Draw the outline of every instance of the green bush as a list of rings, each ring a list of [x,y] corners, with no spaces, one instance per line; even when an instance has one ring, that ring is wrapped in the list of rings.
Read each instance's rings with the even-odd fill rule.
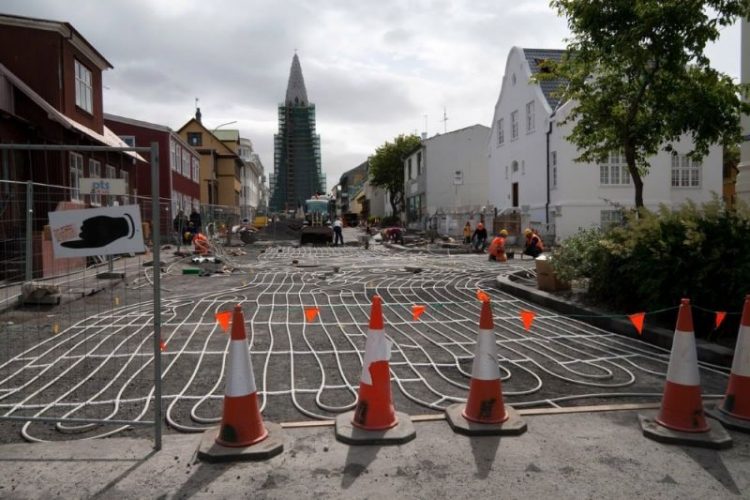
[[[566,280],[587,279],[589,286],[587,294],[589,298],[601,304],[622,312],[649,311],[676,306],[682,297],[690,298],[694,305],[710,310],[740,311],[745,297],[750,290],[750,212],[745,205],[731,211],[715,200],[700,207],[691,202],[674,211],[663,206],[657,213],[644,212],[638,217],[630,216],[623,226],[604,231],[596,229],[585,230],[568,239],[554,251],[553,265],[561,278]],[[703,323],[713,315],[697,313]]]

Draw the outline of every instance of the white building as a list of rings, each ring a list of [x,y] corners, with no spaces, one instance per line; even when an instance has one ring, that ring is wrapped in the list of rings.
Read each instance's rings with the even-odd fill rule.
[[[750,203],[750,115],[743,115],[741,119],[744,140],[741,146],[741,151],[740,162],[738,166],[739,170],[736,183],[736,190],[737,198],[742,200],[746,203]],[[746,19],[742,22],[741,33],[741,83],[746,84],[750,84],[750,19]],[[744,96],[745,101],[748,101],[748,96]]]
[[[253,151],[253,146],[251,140],[239,137],[239,141],[238,154],[244,163],[241,178],[241,191],[240,202],[242,215],[251,219],[262,207],[264,168],[258,154]]]
[[[490,201],[497,206],[499,213],[519,212],[522,227],[532,226],[551,237],[561,240],[575,234],[579,229],[614,222],[620,219],[622,212],[617,207],[633,207],[634,191],[623,156],[615,151],[604,164],[577,163],[573,160],[578,156],[576,147],[566,139],[574,124],[559,125],[572,110],[573,102],[559,103],[552,93],[558,82],[531,83],[531,79],[545,59],[559,60],[564,52],[560,50],[525,49],[515,46],[509,53],[499,96],[494,112],[493,125],[488,147],[490,186]],[[650,159],[650,173],[643,177],[644,186],[643,197],[646,208],[657,209],[659,205],[676,206],[688,200],[699,203],[709,201],[714,194],[722,196],[722,154],[720,146],[713,146],[700,163],[685,157],[692,149],[692,142],[686,137],[674,145],[675,154],[663,151]]]
[[[422,140],[419,148],[404,159],[404,191],[407,225],[412,228],[425,229],[431,219],[442,214],[452,214],[477,212],[488,206],[489,193],[486,149],[490,131],[488,127],[478,124]],[[463,225],[457,216],[447,227],[440,227],[441,232],[452,234],[460,234]]]

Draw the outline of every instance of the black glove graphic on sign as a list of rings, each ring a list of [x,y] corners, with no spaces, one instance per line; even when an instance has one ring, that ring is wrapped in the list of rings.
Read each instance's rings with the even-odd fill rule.
[[[71,241],[60,243],[63,247],[76,249],[89,248],[96,248],[104,246],[116,240],[126,236],[129,238],[133,237],[135,230],[132,219],[127,213],[122,217],[97,216],[83,220],[81,231],[79,235],[80,240]]]

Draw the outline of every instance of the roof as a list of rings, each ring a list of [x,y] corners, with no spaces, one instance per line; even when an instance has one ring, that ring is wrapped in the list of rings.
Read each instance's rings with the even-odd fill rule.
[[[287,105],[297,104],[305,107],[308,103],[308,99],[299,59],[295,52],[292,62],[286,94],[285,103]]]
[[[5,77],[13,86],[22,92],[30,99],[47,113],[48,118],[59,123],[68,129],[74,129],[80,132],[94,140],[101,143],[106,146],[115,147],[130,147],[126,143],[119,138],[116,134],[107,127],[103,125],[103,133],[101,134],[87,127],[68,117],[55,108],[3,65],[0,62],[0,75]],[[124,153],[141,161],[147,161],[136,152],[129,151]]]
[[[12,26],[25,28],[58,32],[64,38],[69,42],[101,70],[104,70],[113,68],[112,64],[91,44],[69,23],[65,22],[43,19],[20,16],[5,14],[0,14],[0,25]]]
[[[177,134],[181,133],[184,130],[190,125],[194,123],[198,125],[201,129],[211,136],[215,138],[219,144],[219,147],[226,151],[228,154],[221,155],[218,150],[214,148],[203,147],[193,148],[200,152],[214,151],[220,156],[230,156],[239,159],[239,156],[233,151],[220,139],[214,133],[206,127],[199,121],[194,117],[190,119],[177,130]]]
[[[191,145],[172,129],[166,125],[156,124],[132,118],[106,113],[103,114],[105,121],[111,121],[148,129],[168,133],[184,147],[190,149],[194,149]]]
[[[473,124],[475,125],[468,126],[440,134],[441,133],[437,133],[431,137],[422,140],[420,146],[413,149],[409,154],[409,155],[416,151],[420,149],[421,145],[427,142],[435,139],[439,139],[449,135],[466,131],[466,130],[478,127],[485,129],[489,132],[489,127],[479,124]]]
[[[560,62],[566,51],[559,49],[538,49],[522,48],[529,67],[533,76],[541,72],[540,65],[543,61],[550,60],[556,62]],[[553,95],[554,92],[566,82],[560,79],[555,80],[544,80],[538,82],[543,94],[552,110],[556,109],[559,103],[559,97]]]
[[[221,141],[231,141],[238,142],[240,138],[239,130],[233,129],[224,129],[222,130],[214,130],[212,133]]]

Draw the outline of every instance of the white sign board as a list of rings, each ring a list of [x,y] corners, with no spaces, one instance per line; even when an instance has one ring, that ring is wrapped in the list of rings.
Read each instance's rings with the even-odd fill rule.
[[[63,258],[145,252],[139,207],[135,205],[120,206],[79,210],[57,211],[48,213],[55,258]]]
[[[126,185],[124,179],[116,178],[81,178],[79,181],[79,185],[81,194],[117,195],[126,195]]]

